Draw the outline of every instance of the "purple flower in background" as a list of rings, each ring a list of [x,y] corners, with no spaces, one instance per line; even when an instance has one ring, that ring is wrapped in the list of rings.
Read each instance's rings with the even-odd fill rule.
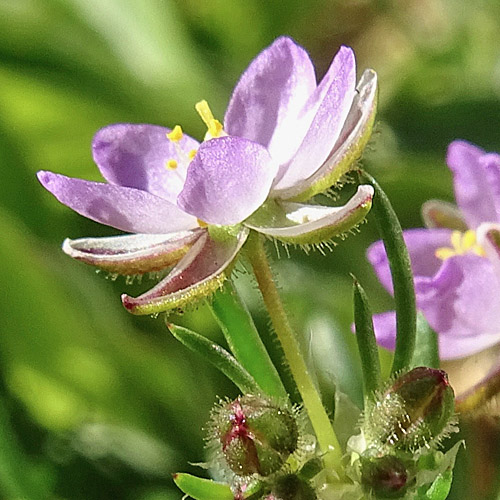
[[[448,146],[447,163],[452,172],[457,206],[436,200],[428,201],[423,207],[423,216],[427,229],[412,229],[404,232],[413,270],[418,309],[422,312],[430,325],[438,334],[441,359],[453,359],[471,355],[500,342],[500,155],[486,152],[473,145],[463,141],[455,141]],[[378,343],[388,349],[395,349],[395,312],[388,312],[373,317]],[[383,285],[392,293],[392,285],[387,259],[382,242],[377,242],[368,249],[368,257]]]
[[[179,307],[196,298],[208,295],[219,287],[252,229],[286,243],[299,244],[318,244],[346,231],[361,221],[371,207],[372,186],[359,186],[357,192],[344,207],[330,207],[300,203],[327,189],[344,175],[359,157],[370,135],[376,110],[376,74],[370,70],[365,71],[357,87],[354,54],[350,48],[341,47],[322,81],[317,84],[313,66],[306,52],[289,38],[281,37],[257,56],[241,77],[233,92],[222,124],[214,118],[205,100],[195,107],[209,129],[202,144],[184,134],[178,125],[172,130],[153,125],[115,124],[99,130],[93,140],[93,157],[107,183],[99,183],[71,178],[45,171],[39,172],[38,179],[57,199],[85,217],[132,234],[112,237],[66,240],[62,248],[69,256],[113,273],[133,275],[175,267],[155,287],[139,297],[121,296],[125,307],[135,314],[147,314]]]

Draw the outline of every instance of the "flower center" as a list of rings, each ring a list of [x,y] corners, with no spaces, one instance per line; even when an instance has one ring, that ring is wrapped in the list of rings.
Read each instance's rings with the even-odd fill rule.
[[[167,139],[174,145],[178,158],[179,159],[167,159],[165,166],[168,170],[176,170],[178,166],[179,160],[188,165],[196,155],[197,150],[193,149],[186,153],[182,148],[179,143],[182,139],[184,135],[183,131],[180,125],[175,125],[171,132],[166,134]],[[203,100],[196,103],[195,108],[196,110],[207,127],[207,131],[204,137],[204,141],[220,137],[227,136],[220,121],[214,118],[213,114],[206,100]]]
[[[460,255],[464,255],[467,253],[472,253],[482,257],[486,255],[482,246],[477,243],[475,230],[468,230],[463,233],[459,231],[453,231],[450,239],[451,243],[451,247],[440,247],[435,252],[435,256],[442,260],[445,260],[453,256]]]

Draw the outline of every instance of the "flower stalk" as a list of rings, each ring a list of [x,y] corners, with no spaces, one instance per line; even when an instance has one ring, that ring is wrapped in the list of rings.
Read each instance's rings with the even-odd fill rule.
[[[269,314],[274,329],[282,347],[288,364],[301,396],[313,428],[321,450],[324,454],[323,459],[326,467],[335,471],[339,476],[343,475],[341,460],[342,456],[342,451],[338,440],[317,390],[310,375],[309,370],[301,353],[298,341],[293,331],[285,311],[272,274],[264,247],[262,237],[255,233],[251,233],[245,247],[267,310]]]

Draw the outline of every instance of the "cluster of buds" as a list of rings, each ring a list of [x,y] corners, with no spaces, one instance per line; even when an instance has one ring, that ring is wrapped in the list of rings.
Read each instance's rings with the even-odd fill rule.
[[[361,434],[351,439],[349,444],[352,450],[359,459],[357,463],[359,469],[360,481],[366,491],[373,493],[378,498],[402,498],[414,484],[418,470],[418,461],[421,456],[435,452],[442,440],[455,430],[454,401],[454,393],[444,371],[425,367],[417,367],[401,375],[367,401],[361,428]]]

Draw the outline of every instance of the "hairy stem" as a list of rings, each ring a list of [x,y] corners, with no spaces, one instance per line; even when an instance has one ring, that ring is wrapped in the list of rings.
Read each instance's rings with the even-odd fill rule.
[[[252,232],[246,246],[248,256],[252,266],[255,276],[274,329],[283,349],[285,357],[302,398],[304,406],[307,412],[320,447],[324,455],[323,459],[326,466],[334,470],[341,476],[343,475],[341,461],[342,453],[339,443],[318,392],[311,378],[308,368],[302,355],[298,341],[292,329],[275,284],[264,247],[262,236]]]

